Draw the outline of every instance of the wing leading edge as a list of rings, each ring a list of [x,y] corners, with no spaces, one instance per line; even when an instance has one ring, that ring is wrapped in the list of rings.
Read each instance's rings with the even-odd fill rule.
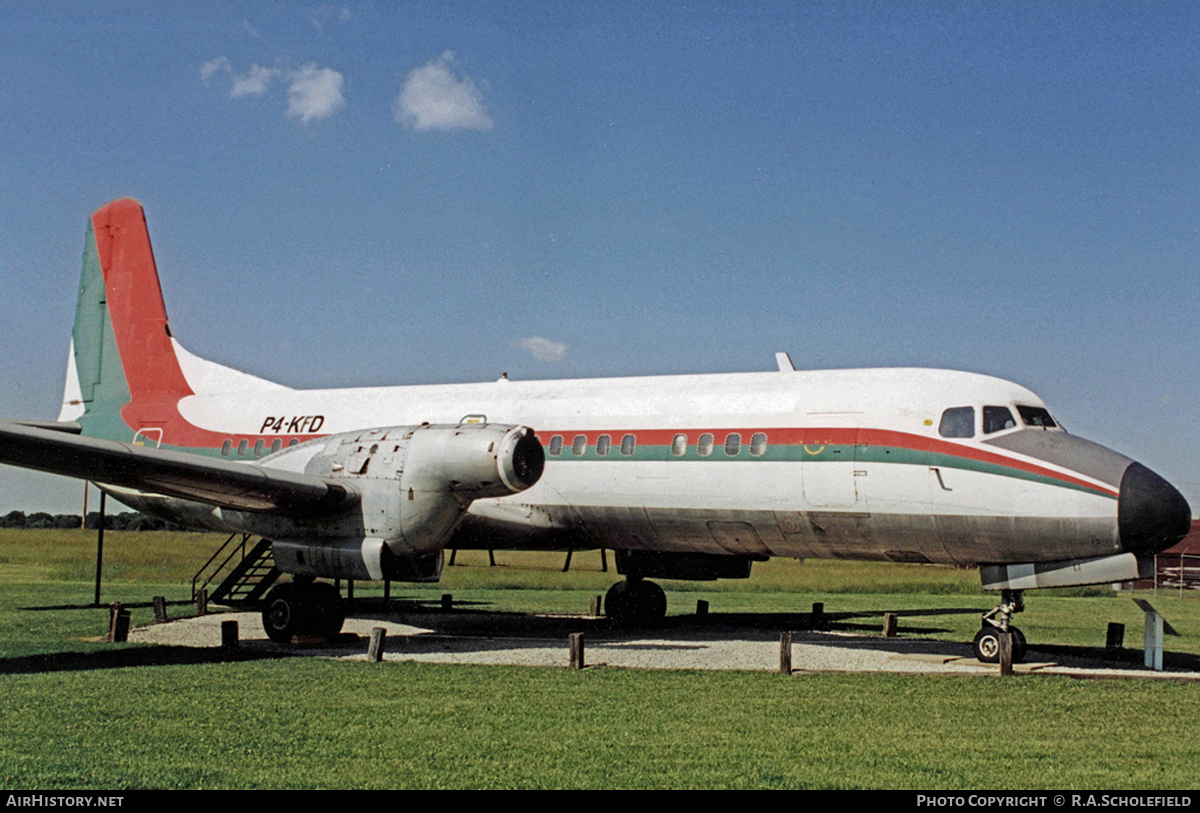
[[[199,501],[230,509],[311,515],[338,513],[358,503],[360,495],[350,487],[318,477],[246,463],[212,459],[196,455],[74,435],[9,421],[0,421],[0,463],[4,463],[141,491]]]

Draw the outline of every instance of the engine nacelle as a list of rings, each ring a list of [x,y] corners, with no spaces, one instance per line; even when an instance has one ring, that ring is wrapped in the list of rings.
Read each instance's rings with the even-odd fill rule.
[[[260,460],[262,467],[305,473],[336,482],[359,496],[357,504],[343,513],[312,517],[220,510],[221,519],[231,526],[275,540],[275,565],[285,572],[331,578],[435,580],[440,569],[434,562],[474,500],[519,493],[538,482],[544,467],[543,449],[529,427],[483,424],[394,426],[329,436],[293,447]]]

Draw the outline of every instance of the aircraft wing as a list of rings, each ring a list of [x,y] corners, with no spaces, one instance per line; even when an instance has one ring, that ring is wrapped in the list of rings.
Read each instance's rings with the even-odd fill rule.
[[[0,462],[32,469],[140,491],[188,499],[239,510],[280,512],[311,515],[338,512],[358,502],[359,494],[344,485],[315,476],[269,468],[247,462],[230,461],[88,437],[12,421],[0,421]]]

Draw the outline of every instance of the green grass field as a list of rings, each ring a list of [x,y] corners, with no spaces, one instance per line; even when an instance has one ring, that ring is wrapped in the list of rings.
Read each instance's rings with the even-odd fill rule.
[[[868,675],[824,675],[539,669],[285,659],[231,660],[162,648],[101,643],[109,611],[85,606],[92,601],[95,542],[91,532],[3,531],[0,536],[0,782],[9,788],[51,789],[196,788],[635,788],[1196,789],[1194,721],[1200,713],[1200,685],[1178,681]],[[770,562],[746,582],[666,584],[674,613],[690,613],[702,597],[715,612],[802,613],[821,600],[828,611],[862,613],[854,622],[875,628],[879,612],[991,607],[973,571],[859,563]],[[589,597],[603,592],[617,576],[600,572],[598,555],[576,555],[571,573],[559,573],[564,556],[498,553],[496,569],[479,553],[463,553],[439,585],[394,585],[393,597],[435,602],[442,592],[501,611],[586,611]],[[190,575],[218,543],[211,535],[126,533],[106,535],[104,601],[147,602],[155,594],[181,602],[190,595]],[[1124,622],[1127,647],[1141,644],[1141,614],[1126,595],[1093,589],[1074,595],[1030,593],[1021,623],[1031,641],[1102,646],[1107,621]],[[1200,654],[1200,603],[1194,597],[1146,594],[1182,634],[1167,641],[1172,651]],[[903,635],[967,641],[979,622],[977,614],[904,615]],[[149,623],[150,609],[138,607],[133,622]]]

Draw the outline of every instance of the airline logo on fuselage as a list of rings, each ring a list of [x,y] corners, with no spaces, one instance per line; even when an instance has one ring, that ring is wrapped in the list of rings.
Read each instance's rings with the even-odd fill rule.
[[[303,415],[299,416],[266,417],[260,429],[259,434],[271,433],[294,434],[309,434],[316,433],[323,425],[325,419],[324,415]]]

